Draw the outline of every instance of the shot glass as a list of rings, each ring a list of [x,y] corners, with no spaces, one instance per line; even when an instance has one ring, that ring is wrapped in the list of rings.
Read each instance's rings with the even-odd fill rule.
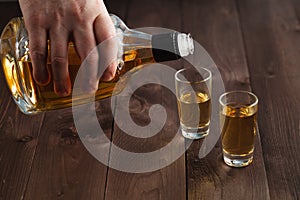
[[[222,144],[223,158],[225,163],[230,166],[237,167],[241,167],[248,166],[253,160],[254,147],[254,143],[257,132],[257,121],[258,99],[253,93],[246,91],[232,91],[227,93],[222,94],[219,99],[220,107],[220,124],[221,128]]]
[[[211,88],[212,76],[210,71],[204,68],[185,68],[176,72],[175,77],[175,81],[177,101],[182,135],[186,138],[191,139],[199,139],[204,137],[208,135],[209,131],[210,120],[211,112]]]

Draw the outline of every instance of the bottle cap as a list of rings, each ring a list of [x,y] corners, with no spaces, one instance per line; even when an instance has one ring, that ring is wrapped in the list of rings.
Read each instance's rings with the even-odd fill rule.
[[[180,33],[176,32],[172,32],[170,33],[153,35],[152,38],[152,50],[155,61],[158,62],[166,61],[175,60],[193,53],[194,51],[194,46],[193,41],[190,35],[188,34]]]
[[[179,33],[178,36],[178,46],[181,58],[182,57],[184,57],[194,53],[194,45],[193,40],[190,34]]]

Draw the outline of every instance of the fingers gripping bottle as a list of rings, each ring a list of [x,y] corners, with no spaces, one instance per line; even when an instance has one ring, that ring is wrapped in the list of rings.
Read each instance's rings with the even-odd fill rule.
[[[23,19],[21,17],[11,19],[2,32],[0,42],[0,56],[7,84],[14,100],[22,112],[26,114],[32,114],[40,112],[64,108],[72,106],[72,95],[65,97],[60,97],[54,93],[52,81],[47,85],[42,86],[35,82],[32,75],[32,66],[30,56],[30,50],[28,36]],[[103,99],[119,92],[126,86],[127,79],[129,79],[131,74],[135,73],[146,64],[150,63],[174,60],[193,54],[194,48],[193,41],[189,34],[174,32],[153,35],[131,29],[128,28],[121,19],[114,15],[110,15],[116,30],[118,41],[118,67],[115,77],[110,81],[99,81],[98,88],[95,94],[95,100]],[[69,73],[72,85],[73,85],[78,71],[82,63],[76,52],[74,44],[69,41],[68,53]],[[81,104],[87,102],[87,98],[83,95],[77,97],[76,104]],[[47,64],[47,68],[51,73],[51,61],[48,53]],[[50,51],[50,45],[51,41],[48,41],[48,52]],[[123,81],[118,84],[118,88],[115,87],[118,81]],[[72,86],[72,90],[77,89]]]

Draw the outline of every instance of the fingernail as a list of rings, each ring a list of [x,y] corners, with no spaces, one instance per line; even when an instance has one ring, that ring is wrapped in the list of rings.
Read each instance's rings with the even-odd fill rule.
[[[101,78],[102,81],[111,81],[114,77],[116,72],[117,66],[117,62],[113,62],[113,63],[108,66],[108,67],[104,72]]]
[[[36,70],[33,75],[34,79],[38,84],[43,85],[47,85],[50,81],[50,76],[47,71],[40,70]]]
[[[106,72],[102,75],[101,80],[104,81],[109,81],[113,79],[114,78],[114,74],[111,73],[113,72]]]
[[[35,81],[39,84],[42,85],[47,85],[50,81],[50,77],[49,79],[48,75],[39,74],[39,75],[34,76]]]
[[[63,97],[70,95],[70,91],[71,92],[69,88],[65,85],[60,85],[54,84],[54,90],[57,95]]]

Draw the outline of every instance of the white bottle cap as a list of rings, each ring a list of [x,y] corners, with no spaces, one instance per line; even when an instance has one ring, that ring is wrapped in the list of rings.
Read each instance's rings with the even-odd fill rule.
[[[183,57],[187,56],[194,53],[194,45],[193,40],[190,34],[180,33],[178,35],[178,45],[180,56]]]

